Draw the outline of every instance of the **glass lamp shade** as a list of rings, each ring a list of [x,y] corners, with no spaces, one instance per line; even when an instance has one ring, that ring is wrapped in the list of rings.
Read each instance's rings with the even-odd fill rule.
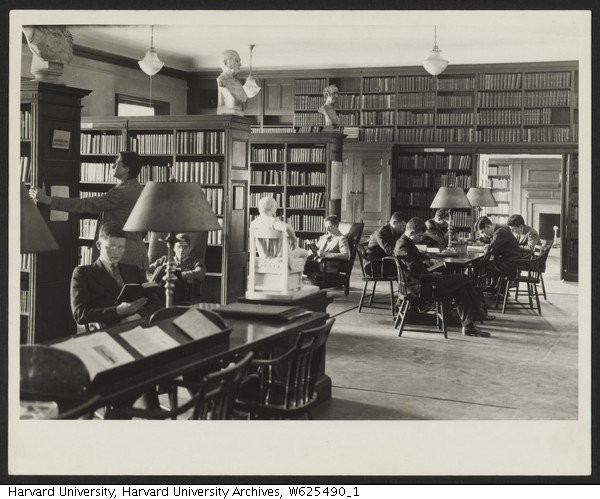
[[[130,232],[143,232],[147,231],[162,232],[194,232],[214,230],[218,230],[222,228],[203,191],[200,184],[190,183],[162,182],[155,182],[151,181],[146,184],[122,230]]]
[[[467,198],[472,206],[481,207],[494,207],[498,206],[496,201],[490,189],[489,188],[471,187],[467,193]]]
[[[451,209],[462,208],[472,208],[467,197],[464,192],[463,188],[459,187],[440,187],[430,207],[433,208],[447,208]]]
[[[246,82],[243,86],[244,90],[249,98],[253,98],[255,96],[260,92],[261,88],[258,84],[254,77],[250,75],[246,78]]]
[[[423,62],[423,66],[426,71],[432,75],[437,75],[443,72],[447,68],[449,61],[442,59],[440,55],[441,51],[437,46],[434,46],[428,58]]]
[[[38,253],[60,249],[59,246],[39,211],[35,203],[30,197],[24,184],[21,185],[20,244],[20,253]]]
[[[137,62],[138,63],[143,72],[150,76],[154,75],[160,71],[165,64],[159,59],[156,51],[151,47],[146,53],[143,59]]]

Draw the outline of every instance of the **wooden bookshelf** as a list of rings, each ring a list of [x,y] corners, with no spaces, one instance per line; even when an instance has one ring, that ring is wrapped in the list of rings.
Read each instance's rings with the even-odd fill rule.
[[[561,260],[561,277],[567,281],[578,281],[578,231],[579,219],[578,215],[579,201],[578,154],[568,154],[563,156],[563,170],[562,177],[564,181],[562,184],[562,216],[563,218],[561,240],[562,245]]]
[[[429,151],[430,148],[419,148],[395,147],[393,154],[393,170],[392,174],[395,180],[395,191],[393,195],[393,202],[394,210],[402,211],[408,218],[419,217],[426,220],[434,217],[436,209],[429,208],[440,186],[447,186],[461,187],[466,190],[476,184],[474,173],[476,157],[473,148],[446,148],[442,151]],[[472,208],[453,210],[453,220],[457,237],[470,237],[473,220]]]
[[[261,197],[269,195],[277,199],[279,207],[278,215],[293,226],[302,246],[323,234],[323,218],[332,213],[339,213],[339,202],[332,202],[329,197],[331,178],[331,161],[341,161],[343,135],[339,133],[286,133],[282,134],[256,134],[252,136],[250,160],[251,169],[250,178],[250,221],[258,215],[257,202]]]
[[[199,182],[225,230],[209,231],[205,260],[207,271],[202,300],[215,303],[228,303],[236,300],[246,290],[247,262],[247,252],[248,186],[249,182],[248,153],[251,120],[243,117],[219,115],[198,115],[194,116],[169,116],[113,118],[86,118],[82,120],[82,131],[87,134],[104,134],[110,136],[120,136],[125,149],[138,152],[144,165],[139,178],[141,183],[152,181],[166,181],[172,178],[180,182]],[[83,190],[100,192],[110,188],[110,184],[102,183],[92,184],[82,181],[79,186]],[[112,157],[104,149],[93,157],[99,170],[106,170],[105,157]],[[80,249],[89,246],[89,239],[80,239]],[[83,249],[79,254],[85,254],[89,250]]]
[[[71,195],[78,193],[78,181],[81,99],[91,92],[87,90],[40,82],[22,82],[21,87],[21,158],[27,158],[27,168],[21,163],[21,180],[28,185],[45,186],[48,194],[55,185],[65,187]],[[59,245],[60,250],[34,255],[22,255],[20,292],[21,296],[20,343],[34,343],[46,341],[75,332],[75,324],[72,318],[70,306],[70,280],[72,271],[77,261],[76,247],[78,222],[75,216],[50,221],[50,207],[38,203],[38,208]],[[69,132],[68,144],[53,144],[53,137],[56,131]]]
[[[506,162],[486,161],[481,163],[478,186],[483,187],[487,187],[491,189],[492,194],[498,205],[495,207],[482,207],[481,214],[488,216],[493,223],[506,224],[510,215],[512,214],[511,203],[511,195],[513,172],[512,164]]]

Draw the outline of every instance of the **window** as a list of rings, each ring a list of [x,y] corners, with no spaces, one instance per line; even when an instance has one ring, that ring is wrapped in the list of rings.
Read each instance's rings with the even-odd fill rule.
[[[170,106],[168,102],[152,100],[152,105],[148,99],[133,96],[129,96],[120,94],[116,94],[116,100],[115,98],[116,107],[115,112],[116,116],[143,116],[168,115],[170,110]]]

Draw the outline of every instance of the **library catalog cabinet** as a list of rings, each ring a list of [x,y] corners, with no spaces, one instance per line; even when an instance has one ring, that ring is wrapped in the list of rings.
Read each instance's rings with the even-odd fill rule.
[[[41,82],[22,82],[20,95],[21,117],[21,180],[27,187],[44,185],[48,194],[57,193],[64,196],[72,196],[78,194],[79,151],[81,108],[81,99],[91,92],[87,90]],[[77,218],[62,212],[51,213],[47,205],[38,204],[38,208],[59,245],[59,250],[45,253],[21,255],[20,293],[21,297],[20,319],[20,343],[41,342],[74,333],[75,327],[70,308],[70,280],[72,271],[77,263]]]
[[[202,294],[203,302],[228,303],[234,301],[245,292],[247,271],[248,209],[247,202],[249,183],[248,151],[251,120],[243,117],[220,115],[198,115],[193,116],[163,116],[116,118],[112,117],[86,118],[82,119],[81,156],[81,195],[91,195],[104,191],[115,183],[110,172],[110,165],[119,150],[135,151],[141,155],[143,165],[139,179],[142,184],[151,181],[167,181],[172,178],[179,182],[197,182],[201,184],[208,200],[224,229],[208,233],[205,260],[207,272]],[[91,260],[91,248],[95,227],[95,220],[82,220],[80,236],[80,263]]]

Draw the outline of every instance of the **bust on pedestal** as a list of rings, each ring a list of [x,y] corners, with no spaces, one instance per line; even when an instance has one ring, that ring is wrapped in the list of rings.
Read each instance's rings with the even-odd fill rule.
[[[221,54],[220,65],[223,72],[217,77],[218,93],[218,101],[217,114],[228,114],[244,116],[243,107],[247,100],[258,94],[260,88],[253,77],[249,77],[243,86],[236,76],[240,73],[241,63],[239,54],[233,50],[226,50]]]
[[[339,131],[340,123],[339,117],[334,109],[339,96],[339,91],[336,85],[330,85],[324,89],[323,93],[325,100],[325,104],[318,109],[319,113],[323,114],[325,121],[325,125],[322,131]]]
[[[33,55],[31,69],[35,81],[41,81],[58,84],[65,84],[59,80],[63,72],[63,66],[72,60],[73,54],[73,36],[66,28],[66,26],[23,26],[23,32],[27,40],[28,45]]]

